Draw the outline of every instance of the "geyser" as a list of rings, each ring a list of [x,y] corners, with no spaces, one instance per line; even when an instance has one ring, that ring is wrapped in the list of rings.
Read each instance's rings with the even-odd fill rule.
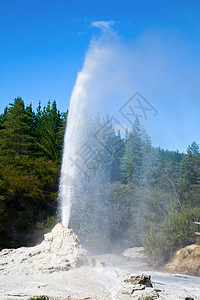
[[[92,40],[86,56],[82,71],[79,72],[77,78],[71,97],[69,109],[69,113],[65,135],[59,194],[60,202],[60,213],[62,217],[62,224],[67,228],[69,224],[71,206],[76,206],[81,197],[83,202],[84,195],[81,193],[83,186],[85,191],[89,192],[90,188],[95,186],[95,191],[98,191],[98,186],[103,176],[106,181],[106,174],[101,174],[102,170],[99,166],[106,163],[102,159],[101,153],[104,148],[99,138],[95,138],[95,135],[101,128],[103,124],[98,118],[113,110],[113,104],[122,96],[123,86],[122,81],[123,68],[120,67],[120,59],[121,53],[117,38],[113,32],[108,30],[96,41]],[[101,134],[101,139],[105,138]],[[90,167],[93,163],[93,168]]]
[[[149,119],[156,115],[153,105],[142,96],[143,90],[141,86],[150,86],[149,76],[144,77],[144,73],[139,68],[144,66],[148,58],[140,57],[135,48],[125,44],[110,28],[102,32],[100,38],[91,41],[82,69],[78,74],[70,101],[68,121],[65,136],[59,195],[60,203],[60,214],[62,218],[62,224],[66,227],[70,226],[79,237],[83,247],[94,253],[110,251],[124,246],[122,241],[126,241],[126,248],[139,244],[139,233],[134,234],[136,226],[140,227],[137,232],[142,232],[140,217],[139,198],[143,199],[143,195],[140,196],[140,187],[137,181],[138,194],[131,184],[127,190],[123,184],[127,179],[123,179],[122,160],[127,142],[122,139],[126,136],[126,128],[131,129],[138,116],[149,124]],[[145,173],[148,165],[147,161],[151,161],[150,154],[148,158],[143,157],[141,171]],[[145,150],[149,142],[144,137]],[[148,177],[142,174],[141,178]],[[142,105],[146,108],[141,110]],[[133,109],[139,110],[134,113]],[[129,148],[135,149],[134,145]],[[135,176],[139,178],[135,171]]]

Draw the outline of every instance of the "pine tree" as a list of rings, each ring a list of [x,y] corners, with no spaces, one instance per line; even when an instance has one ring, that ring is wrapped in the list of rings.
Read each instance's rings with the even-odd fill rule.
[[[143,168],[148,155],[149,155],[151,148],[151,143],[149,137],[146,133],[142,126],[140,124],[138,119],[135,121],[132,129],[127,136],[126,141],[125,150],[121,160],[121,169],[124,175],[126,182],[128,182],[132,181],[136,184],[138,184],[139,180],[141,179],[142,173]]]
[[[198,204],[199,206],[200,186],[200,154],[199,145],[195,142],[193,142],[188,148],[187,155],[184,155],[180,165],[180,172],[179,189],[181,198],[185,205],[193,205],[191,206]]]
[[[36,224],[40,224],[39,229],[48,217],[52,219],[56,212],[59,171],[59,165],[43,155],[38,156],[38,151],[37,140],[40,139],[40,133],[42,133],[42,114],[39,113],[40,107],[36,115],[32,109],[32,105],[25,106],[24,101],[20,98],[16,98],[12,104],[5,110],[0,119],[0,213],[0,232],[2,239],[0,242],[0,247],[13,247],[22,245],[22,240],[26,243],[32,239],[31,236],[34,230],[38,235]],[[43,110],[44,114],[44,118],[49,127],[49,131],[59,132],[62,119],[56,108],[56,103],[54,103],[52,110],[49,105]],[[55,144],[55,151],[60,152],[61,145]],[[23,238],[25,231],[28,239]],[[55,121],[59,118],[59,122]],[[41,131],[37,131],[39,127]],[[62,140],[61,133],[60,138]]]
[[[4,113],[3,130],[2,128],[1,132],[0,141],[1,139],[0,148],[1,152],[0,157],[0,161],[5,161],[3,160],[9,161],[15,158],[30,154],[33,146],[33,116],[31,106],[29,108],[25,109],[24,101],[20,98],[15,98],[14,103],[11,103],[9,108]]]
[[[37,137],[38,155],[41,155],[56,162],[60,162],[62,148],[64,132],[66,124],[66,114],[61,114],[59,110],[57,110],[56,102],[54,101],[51,106],[49,100],[47,107],[44,107],[43,111],[41,111],[41,107],[39,102],[39,107],[38,107],[36,116],[37,124]]]

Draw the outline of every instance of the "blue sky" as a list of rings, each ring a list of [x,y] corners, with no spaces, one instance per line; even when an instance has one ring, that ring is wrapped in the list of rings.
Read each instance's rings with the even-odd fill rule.
[[[90,26],[93,21],[114,21],[113,27],[123,44],[138,56],[137,73],[137,80],[133,77],[133,93],[138,90],[158,109],[158,114],[149,126],[151,136],[154,144],[165,148],[183,151],[194,141],[200,143],[199,117],[200,111],[200,86],[199,82],[200,54],[200,1],[196,0],[188,1],[184,0],[134,1],[114,1],[38,0],[0,0],[0,88],[1,92],[0,109],[1,114],[5,106],[17,96],[21,96],[28,105],[32,101],[34,109],[40,100],[44,106],[49,99],[57,101],[58,107],[61,111],[65,111],[69,106],[70,96],[77,76],[77,72],[81,70],[88,47],[91,39],[100,35],[100,29]]]

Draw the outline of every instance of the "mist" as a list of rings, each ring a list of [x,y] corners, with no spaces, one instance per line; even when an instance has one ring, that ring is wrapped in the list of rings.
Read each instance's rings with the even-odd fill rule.
[[[133,42],[127,41],[121,37],[111,28],[113,22],[92,22],[92,26],[100,28],[101,32],[99,36],[92,38],[86,54],[82,70],[78,73],[77,78],[70,101],[68,123],[66,128],[59,194],[60,204],[60,214],[65,227],[71,226],[79,236],[83,246],[95,252],[105,252],[133,246],[140,246],[143,235],[152,217],[147,218],[148,212],[151,207],[155,192],[152,187],[152,170],[157,168],[158,152],[151,146],[171,149],[171,140],[175,151],[182,144],[184,135],[181,125],[183,120],[178,111],[180,104],[180,99],[172,99],[172,92],[176,95],[176,88],[184,80],[184,76],[177,77],[182,70],[179,59],[176,60],[177,70],[173,72],[172,64],[179,53],[173,53],[172,43],[174,39],[171,35],[166,40],[157,33],[148,32]],[[131,176],[127,175],[128,162],[126,157],[132,150],[132,157],[139,150],[134,147],[138,142],[142,144],[141,161],[136,169],[132,169]],[[162,200],[161,206],[165,214],[169,211],[174,192],[170,186],[169,191]],[[118,200],[114,198],[117,193]],[[184,97],[181,103],[185,103]],[[188,109],[187,113],[193,112]]]

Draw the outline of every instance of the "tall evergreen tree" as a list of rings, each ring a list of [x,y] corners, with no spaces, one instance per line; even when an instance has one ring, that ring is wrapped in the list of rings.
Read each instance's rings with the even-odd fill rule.
[[[4,112],[4,116],[3,129],[0,134],[1,134],[0,139],[1,140],[0,147],[1,152],[0,157],[0,161],[4,160],[8,161],[11,159],[19,157],[25,155],[30,154],[34,143],[32,134],[33,132],[33,115],[30,106],[26,111],[25,107],[24,102],[21,98],[15,98],[14,103],[11,103],[9,108],[6,111],[6,116]]]
[[[59,110],[57,110],[56,102],[54,101],[51,106],[49,100],[47,107],[44,107],[43,111],[41,111],[41,107],[39,102],[39,107],[38,107],[36,116],[37,124],[37,143],[39,155],[43,156],[54,161],[59,162],[61,157],[62,146],[65,127],[66,125],[66,120],[67,114],[61,114]]]
[[[184,155],[180,165],[180,176],[179,185],[180,195],[185,205],[192,205],[200,204],[199,200],[200,192],[200,154],[199,145],[195,142],[193,142],[188,148],[187,155]]]
[[[138,183],[141,178],[142,172],[144,165],[144,164],[151,149],[151,144],[149,136],[146,133],[144,129],[140,124],[138,119],[136,119],[133,126],[131,131],[127,134],[127,136],[124,154],[122,157],[121,162],[121,169],[123,173],[124,177],[127,183],[128,182],[132,181],[136,184],[139,184]]]
[[[56,102],[51,109],[49,103],[43,115],[38,110],[36,116],[32,109],[32,105],[25,106],[24,101],[20,98],[16,98],[12,104],[5,110],[0,119],[0,214],[0,232],[2,239],[0,242],[0,247],[13,247],[22,245],[22,240],[26,244],[33,239],[32,235],[34,231],[38,234],[37,223],[40,229],[46,223],[45,219],[50,218],[54,219],[57,203],[57,197],[59,173],[59,165],[57,164],[55,156],[50,159],[43,155],[38,155],[38,140],[41,132],[38,128],[42,129],[42,117],[44,120],[43,125],[47,124],[45,132],[51,133],[51,131],[59,134],[59,145],[54,142],[55,151],[59,152],[61,148],[61,140],[63,139],[60,127],[61,122],[63,127],[63,120],[56,108]],[[26,231],[26,238],[22,238]],[[52,139],[56,139],[53,135]]]

